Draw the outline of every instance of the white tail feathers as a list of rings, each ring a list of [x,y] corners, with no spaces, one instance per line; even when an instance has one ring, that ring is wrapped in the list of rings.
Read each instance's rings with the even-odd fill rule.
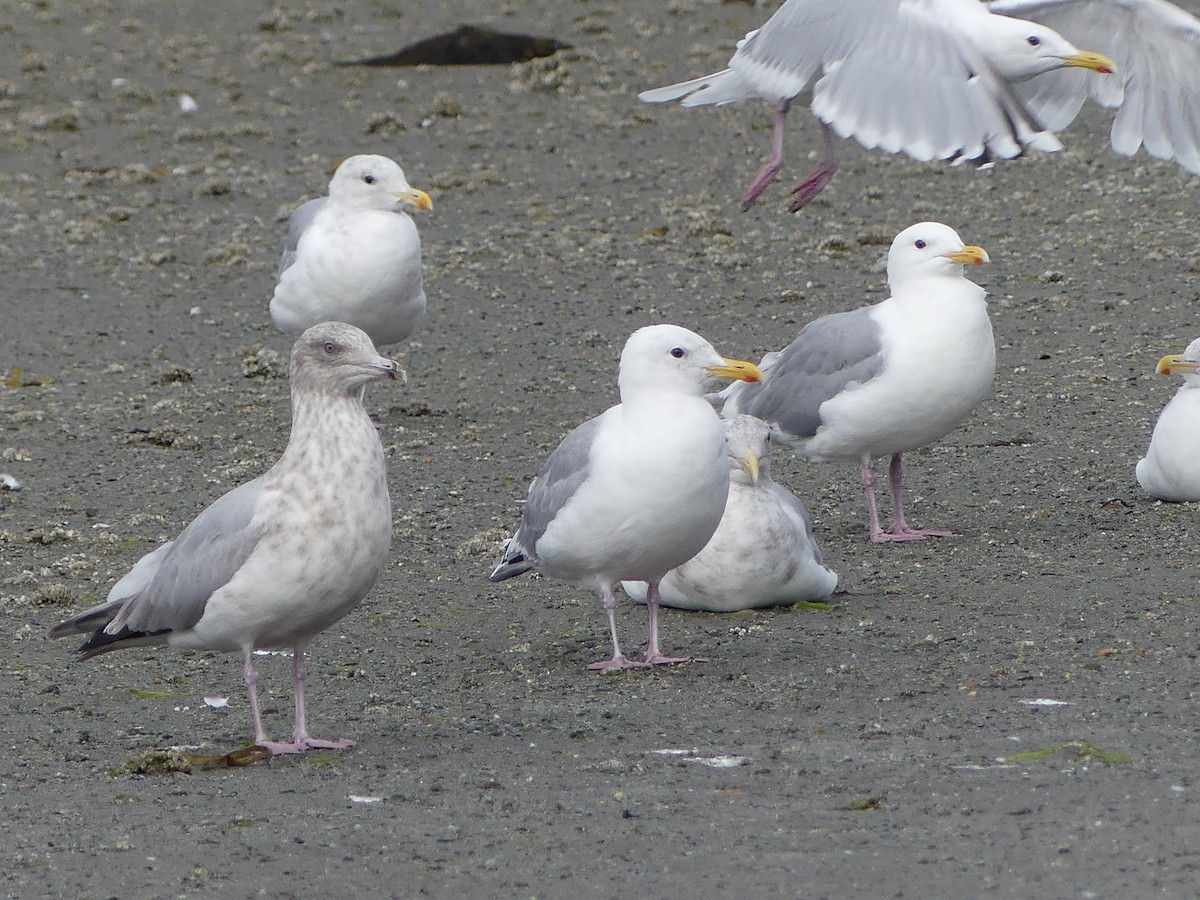
[[[638,93],[638,99],[643,102],[656,103],[667,102],[683,98],[683,106],[692,106],[728,103],[760,95],[736,73],[729,68],[719,72],[671,85]]]

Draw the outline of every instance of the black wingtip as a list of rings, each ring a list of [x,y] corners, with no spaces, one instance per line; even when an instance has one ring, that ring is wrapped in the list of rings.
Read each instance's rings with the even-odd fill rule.
[[[490,582],[500,582],[522,574],[535,568],[535,564],[522,555],[517,555],[510,559],[506,557],[488,576]]]

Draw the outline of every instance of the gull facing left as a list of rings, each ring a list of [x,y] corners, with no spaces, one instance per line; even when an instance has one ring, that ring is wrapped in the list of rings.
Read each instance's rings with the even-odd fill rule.
[[[729,474],[722,423],[703,395],[716,378],[758,381],[762,372],[752,363],[721,358],[706,339],[674,324],[642,327],[628,339],[621,356],[618,380],[621,403],[577,427],[560,443],[531,485],[519,527],[489,579],[501,581],[538,567],[547,574],[594,588],[602,595],[613,646],[613,657],[590,665],[591,670],[610,672],[633,667],[686,662],[686,657],[668,657],[660,651],[658,633],[659,583],[665,574],[702,550],[718,526],[727,501]],[[616,629],[614,584],[622,579],[648,582],[648,642],[644,661],[632,661],[621,652]]]
[[[78,649],[84,659],[126,647],[165,644],[174,648],[241,652],[256,744],[276,754],[353,746],[351,739],[323,740],[309,735],[306,720],[304,651],[310,641],[357,606],[377,580],[386,562],[393,530],[383,452],[376,428],[362,406],[367,383],[398,377],[397,363],[380,355],[362,330],[342,323],[324,323],[306,330],[291,353],[292,431],[283,455],[265,474],[230,491],[205,509],[179,536],[143,557],[110,591],[107,601],[52,628],[50,637],[90,634]],[[257,650],[292,650],[295,720],[291,741],[270,741],[261,720],[253,653]]]
[[[1170,502],[1200,501],[1200,338],[1191,342],[1182,354],[1171,354],[1161,358],[1156,368],[1158,375],[1181,375],[1184,383],[1162,411],[1155,425],[1146,455],[1137,463],[1135,472],[1139,485],[1152,496]]]

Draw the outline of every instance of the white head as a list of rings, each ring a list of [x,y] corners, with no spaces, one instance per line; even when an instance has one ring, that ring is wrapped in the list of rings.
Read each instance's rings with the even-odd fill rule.
[[[329,197],[337,203],[360,209],[403,210],[410,212],[431,209],[432,203],[427,193],[410,186],[400,166],[388,158],[377,155],[357,155],[344,160],[337,169],[329,185]]]
[[[1011,82],[1023,81],[1045,72],[1068,67],[1078,67],[1109,75],[1115,71],[1115,65],[1110,58],[1102,54],[1080,50],[1054,30],[1034,22],[998,15],[990,15],[976,19],[980,24],[973,36],[977,45],[1003,78]]]
[[[1200,337],[1190,343],[1182,354],[1173,354],[1162,357],[1158,363],[1156,373],[1163,375],[1181,375],[1186,385],[1194,387],[1200,387]]]
[[[292,349],[290,374],[293,394],[299,391],[333,394],[362,394],[363,387],[370,381],[382,378],[394,379],[404,376],[395,361],[380,355],[367,334],[355,326],[339,322],[326,322],[309,327],[299,338]]]
[[[762,373],[755,364],[721,357],[707,340],[680,326],[663,324],[644,327],[633,333],[627,341],[621,355],[618,381],[623,402],[628,397],[645,390],[663,391],[702,396],[714,380],[720,378],[750,381],[762,381]]]
[[[724,420],[726,446],[731,470],[731,479],[745,483],[758,483],[760,479],[769,478],[770,426],[765,421],[749,415],[739,415]]]
[[[887,263],[888,284],[894,294],[912,280],[937,276],[962,277],[962,266],[968,263],[978,265],[990,260],[987,253],[982,247],[965,244],[953,229],[943,224],[932,222],[923,222],[909,227],[898,234],[890,247]]]

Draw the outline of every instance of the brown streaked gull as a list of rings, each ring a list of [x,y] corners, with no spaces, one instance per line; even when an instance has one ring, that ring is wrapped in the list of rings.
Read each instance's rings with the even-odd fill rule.
[[[78,650],[85,659],[117,649],[146,645],[242,653],[255,742],[275,754],[352,746],[350,739],[322,740],[309,735],[306,720],[304,652],[311,639],[355,608],[375,583],[386,561],[393,531],[383,452],[376,429],[362,406],[366,385],[375,379],[398,377],[396,362],[380,356],[365,333],[345,323],[323,323],[304,331],[291,353],[292,431],[283,455],[265,474],[232,490],[209,506],[173,540],[146,555],[112,588],[107,601],[54,627],[50,637],[90,634]],[[257,694],[258,675],[251,659],[256,650],[292,650],[295,720],[291,742],[271,741],[263,726]]]
[[[805,91],[811,94],[811,110],[821,126],[823,155],[819,166],[793,189],[792,211],[799,210],[822,190],[837,170],[831,133],[854,138],[866,148],[906,154],[917,160],[949,160],[980,165],[1021,155],[1026,147],[1047,151],[1062,149],[1057,137],[1037,117],[1053,104],[1023,100],[1014,86],[1056,69],[1077,68],[1108,74],[1115,68],[1112,60],[1100,53],[1081,50],[1047,25],[992,13],[978,0],[843,0],[834,6],[822,0],[787,0],[764,25],[740,40],[726,70],[639,94],[640,100],[655,103],[681,99],[684,106],[721,104],[760,96],[775,105],[775,130],[770,156],[743,197],[743,208],[749,208],[782,168],[785,121],[791,105]],[[1055,84],[1040,88],[1047,95],[1055,93]],[[1136,91],[1126,80],[1127,96]]]
[[[621,355],[618,382],[622,402],[576,428],[560,443],[530,486],[520,525],[489,578],[497,582],[536,568],[552,576],[595,588],[602,596],[613,647],[613,657],[590,665],[591,670],[610,672],[637,666],[663,665],[687,661],[685,657],[669,657],[660,652],[658,633],[659,583],[663,576],[703,548],[721,520],[728,493],[729,475],[722,424],[703,394],[716,378],[754,380],[762,376],[755,364],[722,358],[701,336],[675,325],[654,325],[637,330],[628,340]],[[644,661],[632,661],[622,653],[616,631],[614,585],[621,580],[648,581],[648,641]]]
[[[1139,485],[1151,496],[1170,502],[1200,501],[1200,338],[1191,342],[1182,354],[1173,354],[1162,357],[1156,368],[1157,373],[1163,375],[1182,375],[1183,383],[1175,395],[1163,409],[1154,427],[1149,447],[1144,458],[1137,463],[1135,472]]]
[[[827,599],[835,589],[839,576],[825,566],[814,537],[812,521],[803,503],[769,476],[770,425],[752,416],[740,415],[724,420],[730,483],[728,500],[719,526],[703,550],[661,579],[661,604],[677,608],[725,612]],[[647,583],[624,581],[621,586],[636,602],[646,602]]]
[[[718,396],[723,415],[750,414],[770,422],[779,436],[807,458],[859,460],[869,516],[869,535],[874,542],[903,541],[951,534],[946,531],[910,528],[904,516],[901,454],[933,443],[960,425],[989,393],[995,369],[995,347],[983,289],[963,277],[963,265],[984,263],[989,258],[981,247],[967,246],[949,226],[926,222],[906,228],[892,241],[887,268],[890,297],[872,306],[822,317],[808,324],[790,345],[760,362],[766,378],[761,384],[732,385]],[[880,529],[875,498],[873,457],[891,456],[890,474],[894,516],[891,531]]]
[[[328,196],[306,202],[293,213],[270,310],[273,321],[284,333],[297,334],[322,321],[342,321],[363,329],[377,346],[403,341],[419,328],[426,316],[420,237],[410,213],[432,208],[428,194],[410,186],[400,166],[384,156],[359,154],[342,161],[330,182]]]

